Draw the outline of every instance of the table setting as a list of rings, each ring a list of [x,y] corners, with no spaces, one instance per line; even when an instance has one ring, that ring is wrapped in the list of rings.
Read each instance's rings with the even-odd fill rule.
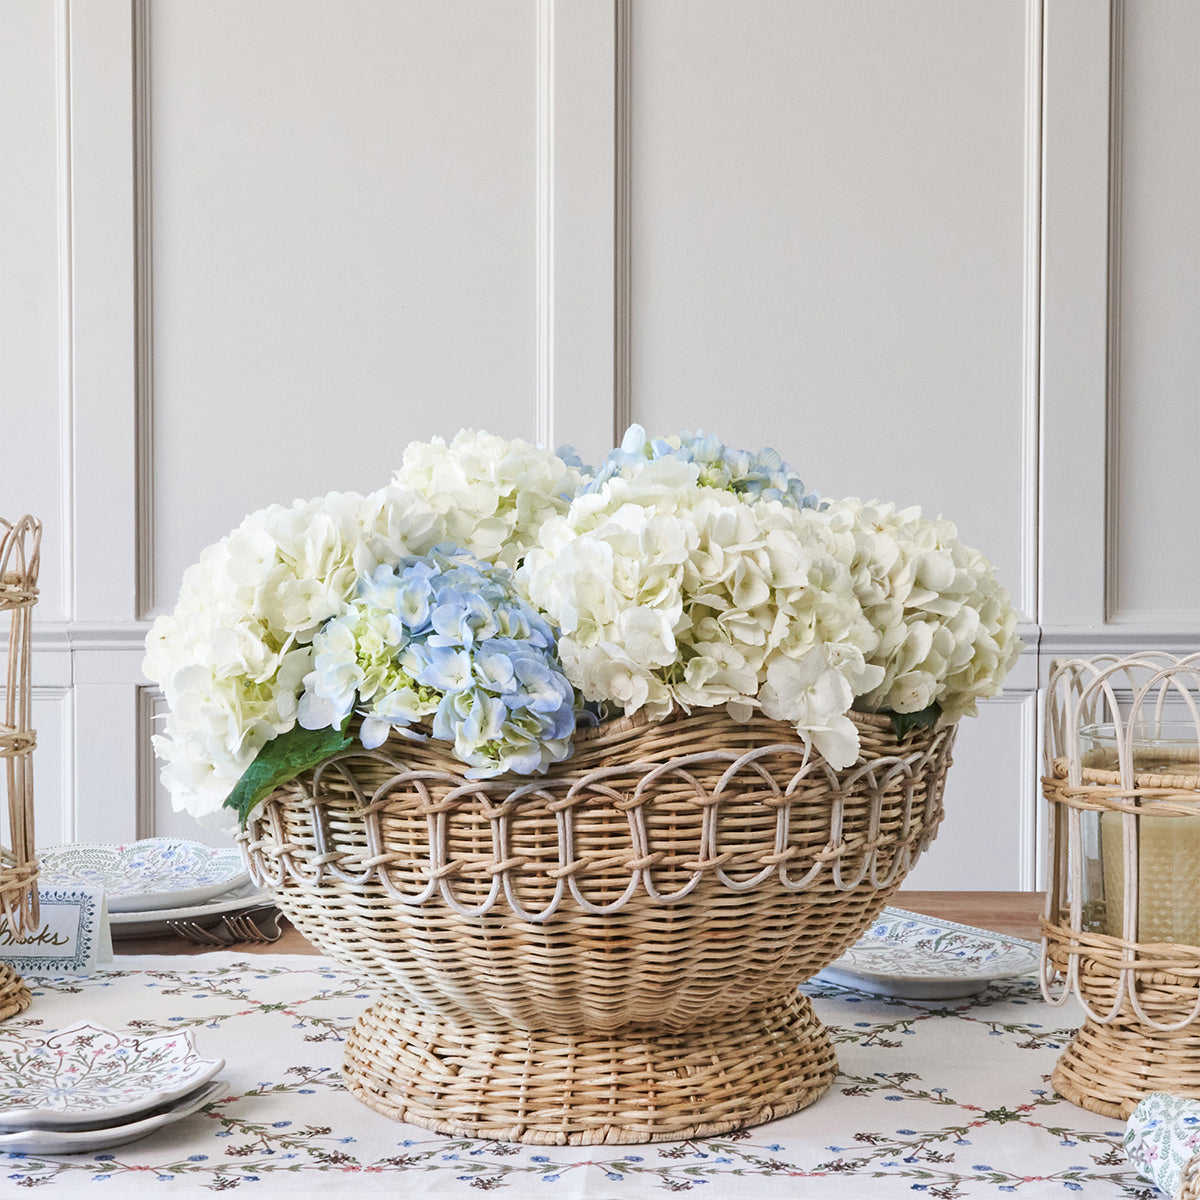
[[[0,1032],[0,1170],[14,1187],[92,1186],[315,1196],[349,1175],[355,1195],[461,1195],[534,1185],[585,1198],[702,1190],[748,1198],[1026,1195],[1195,1196],[1200,1097],[1179,1005],[1200,1011],[1193,950],[1176,942],[1149,947],[1144,990],[1131,959],[1144,912],[1137,902],[1139,816],[1131,774],[1071,766],[1080,722],[1055,718],[1050,802],[1119,812],[1123,881],[1083,900],[1055,875],[1037,941],[895,905],[904,880],[939,830],[958,725],[999,689],[1021,650],[1015,611],[990,562],[941,517],[811,492],[773,449],[744,452],[697,433],[653,439],[635,425],[601,465],[475,431],[408,446],[392,484],[365,496],[338,493],[254,512],[185,574],[176,609],[152,622],[143,667],[168,707],[154,746],[173,805],[230,838],[219,848],[170,837],[40,850],[31,914],[77,911],[13,945],[28,987]],[[1195,820],[1196,763],[1187,741],[1149,788],[1161,815]],[[1113,1074],[1085,1038],[1123,1036],[1108,1027],[1127,998],[1151,1048]],[[1162,657],[1148,687],[1190,698],[1200,660]],[[1054,826],[1051,850],[1068,867],[1095,853]],[[1164,1057],[1169,1090],[1127,1079]],[[194,954],[138,953],[139,942],[175,937]],[[1087,983],[1078,967],[1106,937]],[[278,952],[285,928],[306,953]]]
[[[111,937],[119,941],[170,932],[199,944],[218,945],[239,941],[272,940],[278,934],[273,900],[268,892],[252,883],[238,847],[214,847],[187,839],[159,837],[118,845],[73,843],[39,850],[40,887],[92,887],[103,891]]]
[[[202,1194],[254,1187],[259,1195],[315,1196],[331,1187],[353,1187],[355,1195],[463,1196],[532,1185],[578,1197],[644,1196],[699,1190],[772,1200],[806,1193],[844,1197],[924,1194],[946,1200],[1011,1190],[1030,1197],[1082,1190],[1088,1195],[1146,1198],[1156,1194],[1122,1150],[1125,1126],[1065,1104],[1046,1083],[1055,1059],[1071,1036],[1073,1013],[1050,1010],[1038,990],[1036,942],[935,916],[889,906],[845,954],[803,987],[836,1047],[840,1073],[826,1097],[800,1112],[750,1129],[647,1145],[543,1146],[438,1135],[371,1111],[353,1097],[340,1072],[343,1049],[372,993],[370,981],[315,953],[191,949],[193,955],[139,953],[140,947],[168,945],[174,931],[154,920],[148,937],[116,937],[117,957],[85,974],[31,979],[32,1008],[0,1027],[0,1178],[11,1186],[57,1188],[70,1197],[83,1182],[115,1185],[134,1194]],[[140,912],[136,887],[172,912],[162,881],[135,867],[139,883],[117,880],[118,906]],[[186,896],[196,884],[182,871],[175,878]]]
[[[122,955],[90,977],[36,981],[32,1010],[4,1027],[34,1037],[76,1023],[79,1013],[128,1035],[131,1028],[192,1033],[200,1057],[225,1060],[218,1094],[196,1111],[122,1146],[78,1153],[30,1152],[0,1157],[0,1185],[57,1189],[69,1197],[103,1183],[133,1195],[199,1195],[251,1188],[258,1195],[314,1197],[342,1187],[355,1196],[465,1196],[535,1187],[550,1194],[602,1198],[700,1192],[749,1198],[930,1196],[939,1200],[1006,1194],[1040,1197],[1070,1193],[1146,1200],[1159,1193],[1131,1166],[1122,1148],[1125,1126],[1057,1099],[1047,1081],[1077,1014],[1047,1008],[1032,977],[1004,980],[971,997],[935,1001],[878,996],[815,980],[803,986],[836,1045],[841,1072],[827,1096],[799,1113],[746,1130],[650,1145],[542,1146],[440,1135],[375,1114],[352,1097],[338,1070],[345,1041],[371,996],[368,982],[321,956],[215,951],[191,955]]]

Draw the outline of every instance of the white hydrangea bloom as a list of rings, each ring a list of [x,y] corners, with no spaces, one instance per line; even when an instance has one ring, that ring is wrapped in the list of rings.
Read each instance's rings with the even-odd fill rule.
[[[584,476],[558,456],[521,439],[507,439],[470,429],[459,432],[448,445],[440,438],[408,445],[392,484],[419,494],[443,520],[445,539],[482,560],[515,567],[535,540],[545,519],[564,512]]]
[[[527,442],[466,430],[451,440],[411,444],[391,485],[367,496],[342,493],[253,513],[186,572],[175,611],[156,620],[147,638],[144,672],[162,688],[170,713],[155,743],[175,805],[207,823],[233,825],[223,803],[264,744],[295,726],[334,722],[373,681],[371,654],[345,669],[336,639],[356,588],[378,570],[452,542],[484,562],[515,568],[521,592],[560,630],[559,655],[567,676],[587,699],[661,719],[673,708],[723,707],[740,720],[756,709],[790,723],[837,768],[854,762],[859,747],[849,708],[908,713],[938,703],[947,722],[974,712],[977,698],[995,693],[1020,651],[1014,610],[985,557],[959,542],[954,525],[890,505],[849,500],[819,507],[774,454],[731,452],[714,439],[684,436],[649,443],[638,430],[591,483],[584,469]],[[472,744],[489,744],[500,717],[497,705],[471,702],[454,725]],[[509,723],[521,763],[540,761],[546,747],[509,712]],[[384,729],[416,708],[396,689],[375,714]],[[505,656],[495,654],[484,662],[497,688],[504,682]],[[298,713],[306,675],[326,681]],[[355,635],[368,648],[385,633],[363,627]],[[315,662],[313,640],[323,628],[325,661]]]
[[[881,633],[880,644],[868,660],[884,669],[883,678],[856,701],[862,709],[913,713],[937,702],[945,722],[976,713],[976,699],[996,694],[1023,646],[1016,634],[1016,615],[1006,590],[997,583],[992,565],[982,554],[959,541],[955,526],[945,519],[927,520],[917,508],[898,510],[894,504],[868,503],[852,498],[832,504],[829,513],[832,525],[854,539],[851,572],[855,591],[869,620]]]
[[[143,672],[161,687],[169,709],[163,732],[154,738],[155,751],[164,764],[162,777],[177,810],[190,812],[205,824],[232,826],[234,816],[221,806],[265,742],[294,726],[303,680],[312,667],[311,641],[323,622],[341,612],[359,577],[408,553],[424,553],[445,537],[441,518],[418,498],[395,488],[368,496],[338,493],[286,507],[276,505],[251,514],[228,536],[203,551],[198,562],[185,572],[176,609],[156,620],[147,636]]]
[[[865,663],[878,641],[855,596],[847,566],[853,541],[839,538],[823,513],[770,501],[755,502],[699,483],[700,466],[668,456],[648,463],[629,476],[615,475],[574,501],[566,515],[549,519],[518,575],[519,585],[560,629],[559,653],[568,676],[586,699],[660,719],[677,704],[687,709],[722,705],[741,720],[760,704],[778,719],[790,721],[837,766],[849,765],[858,756],[857,734],[845,715],[856,691],[875,684],[882,673]]]

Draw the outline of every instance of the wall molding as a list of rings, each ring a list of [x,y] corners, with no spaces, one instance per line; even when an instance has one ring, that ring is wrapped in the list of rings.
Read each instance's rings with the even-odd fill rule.
[[[135,515],[136,547],[135,612],[140,619],[153,611],[155,606],[154,546],[155,542],[154,511],[153,362],[152,244],[152,163],[150,73],[150,0],[135,0],[132,7],[133,166],[134,278],[135,438],[136,448]]]
[[[38,811],[35,801],[41,790],[36,781],[51,774],[44,761],[35,755],[34,761],[35,805],[35,835],[38,846],[52,844],[60,837],[64,843],[75,839],[76,819],[75,795],[77,786],[75,744],[75,692],[73,686],[58,684],[42,685],[34,682],[31,688],[31,698],[36,703],[53,703],[59,708],[56,729],[61,756],[57,764],[59,799],[58,819],[61,834],[55,835],[38,832]],[[35,734],[44,726],[39,719],[35,728]]]
[[[1150,650],[1162,650],[1175,654],[1193,653],[1200,649],[1200,633],[1193,629],[1132,624],[1100,627],[1050,627],[1042,630],[1040,648],[1042,661],[1047,667],[1053,657],[1067,655],[1075,657],[1109,653],[1134,654]]]
[[[162,692],[156,687],[147,685],[136,690],[136,762],[137,790],[136,829],[138,839],[156,836],[157,830],[157,789],[159,769],[151,740],[155,719],[166,710]]]
[[[73,221],[74,217],[71,34],[69,0],[58,0],[55,7],[56,133],[58,257],[58,308],[59,512],[61,591],[59,606],[63,617],[70,620],[75,614],[75,469],[74,254]]]
[[[1044,157],[1043,98],[1044,86],[1044,0],[1027,0],[1025,14],[1024,176],[1023,183],[1023,247],[1022,388],[1020,418],[1021,503],[1019,532],[1021,575],[1017,607],[1035,620],[1041,619],[1039,523],[1040,516],[1041,348],[1043,268],[1042,228],[1044,221],[1043,194]]]
[[[536,161],[537,165],[536,204],[536,380],[535,441],[552,449],[555,445],[555,41],[555,0],[537,0],[536,91]]]
[[[614,132],[614,281],[613,445],[619,444],[625,431],[633,420],[632,378],[632,236],[631,217],[632,199],[631,156],[632,117],[631,76],[632,58],[632,0],[614,0],[615,8],[614,89],[615,93]]]
[[[1121,320],[1122,234],[1124,6],[1123,0],[1110,0],[1108,143],[1109,156],[1107,206],[1108,218],[1107,341],[1105,403],[1106,425],[1105,501],[1104,524],[1104,611],[1106,621],[1120,620],[1122,611],[1120,579],[1120,550],[1122,541],[1123,507],[1120,502],[1123,472],[1120,438],[1121,376]]]
[[[990,699],[987,704],[1017,706],[1022,727],[1018,750],[1019,763],[1018,774],[1021,784],[1018,813],[1019,855],[1017,864],[1018,886],[1019,890],[1036,890],[1043,886],[1045,866],[1042,806],[1040,800],[1038,764],[1041,752],[1040,724],[1042,703],[1040,690],[1014,690]]]

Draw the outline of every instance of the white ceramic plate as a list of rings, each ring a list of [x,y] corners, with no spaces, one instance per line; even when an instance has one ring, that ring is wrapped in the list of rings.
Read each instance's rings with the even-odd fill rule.
[[[893,908],[885,908],[855,945],[817,975],[818,979],[878,995],[918,999],[944,999],[976,995],[994,981],[1025,975],[1038,969],[1041,948],[1033,942]]]
[[[79,1154],[121,1145],[142,1137],[197,1111],[227,1089],[228,1085],[224,1080],[215,1080],[146,1115],[124,1123],[89,1129],[25,1129],[0,1134],[0,1152],[16,1152],[28,1154]]]
[[[109,913],[148,911],[193,905],[225,893],[249,878],[238,848],[216,848],[174,838],[151,838],[123,845],[69,844],[38,850],[39,886],[87,886],[104,888]]]
[[[119,1033],[88,1021],[79,1021],[55,1034],[0,1028],[0,1130],[67,1128],[124,1120],[180,1098],[213,1078],[224,1065],[224,1058],[201,1058],[190,1033]]]
[[[148,911],[117,913],[110,915],[110,928],[114,940],[155,936],[170,933],[169,921],[191,920],[206,928],[218,924],[221,918],[274,903],[274,895],[268,889],[259,889],[248,880],[239,887],[213,900],[201,904]]]
[[[207,1060],[197,1054],[191,1032],[123,1035],[84,1020],[56,1033],[42,1034],[0,1028],[0,1131],[67,1129],[129,1119],[189,1094],[215,1077],[225,1064],[223,1059]]]

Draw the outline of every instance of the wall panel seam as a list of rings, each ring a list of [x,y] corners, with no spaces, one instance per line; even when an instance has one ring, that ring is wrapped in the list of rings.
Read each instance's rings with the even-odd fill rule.
[[[1106,434],[1104,541],[1104,611],[1106,621],[1119,620],[1122,607],[1120,588],[1120,549],[1122,534],[1122,507],[1119,501],[1122,481],[1122,465],[1120,448],[1121,364],[1122,172],[1123,142],[1123,54],[1124,0],[1110,0],[1110,75],[1108,120],[1107,277],[1105,408]]]
[[[631,108],[632,0],[613,0],[615,6],[614,119],[614,285],[613,444],[619,444],[625,430],[633,422],[632,376],[632,251]]]
[[[76,841],[78,824],[77,817],[77,800],[79,793],[78,762],[80,757],[77,751],[78,723],[76,709],[76,691],[73,684],[63,698],[62,715],[61,742],[63,757],[61,769],[62,795],[60,817],[64,843]]]
[[[136,740],[135,751],[137,791],[136,804],[136,832],[138,838],[154,837],[157,831],[156,794],[157,767],[152,740],[154,718],[162,700],[162,692],[156,687],[148,685],[136,688]]]
[[[75,532],[74,289],[72,87],[70,0],[58,0],[55,11],[56,156],[58,349],[58,384],[59,556],[61,575],[60,610],[68,620],[76,614],[75,588]]]
[[[554,248],[555,228],[555,145],[555,46],[555,0],[538,0],[537,12],[536,85],[536,228],[536,390],[535,441],[552,449],[555,445],[554,346],[555,320]]]
[[[135,448],[136,464],[135,495],[135,553],[136,557],[135,612],[141,619],[154,610],[154,502],[152,241],[151,142],[149,0],[134,0],[132,11],[133,44],[132,49],[133,127],[134,275]]]
[[[1042,0],[1027,0],[1025,22],[1024,185],[1023,339],[1022,352],[1020,557],[1022,568],[1018,606],[1035,621],[1040,620],[1040,447],[1042,276],[1043,84],[1044,9]]]

